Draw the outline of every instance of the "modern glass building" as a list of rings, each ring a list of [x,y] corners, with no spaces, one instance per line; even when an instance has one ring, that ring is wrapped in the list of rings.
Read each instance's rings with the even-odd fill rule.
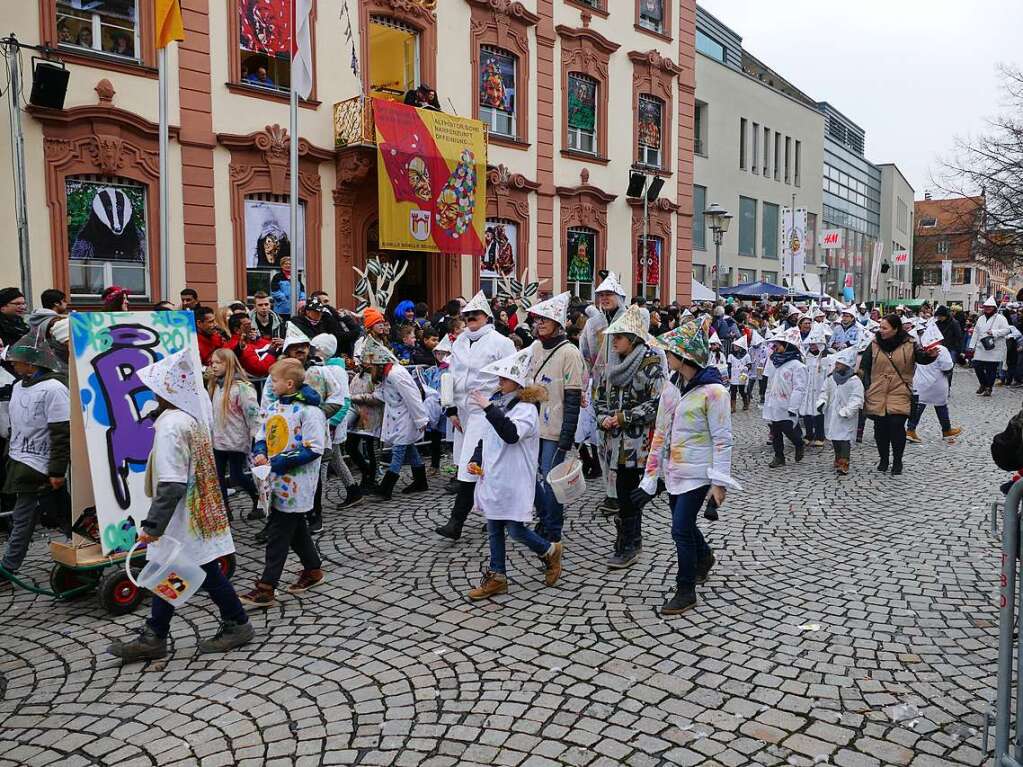
[[[827,260],[826,289],[830,295],[842,296],[847,274],[852,274],[855,301],[868,301],[874,298],[869,291],[871,265],[874,248],[880,238],[882,171],[864,157],[865,132],[827,102],[819,102],[818,107],[825,116],[823,179],[822,229],[843,229],[843,248],[819,252]]]

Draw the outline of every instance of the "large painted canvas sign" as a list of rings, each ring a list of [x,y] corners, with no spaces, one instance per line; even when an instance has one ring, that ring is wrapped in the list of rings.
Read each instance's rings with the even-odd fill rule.
[[[73,357],[70,374],[73,413],[72,420],[72,467],[73,515],[76,521],[88,508],[95,508],[97,531],[103,554],[128,550],[135,541],[137,524],[148,514],[149,501],[144,492],[145,468],[153,445],[156,402],[153,393],[138,380],[137,371],[168,355],[190,347],[195,356],[196,368],[200,369],[193,313],[185,311],[156,312],[76,313],[71,314],[71,350]]]

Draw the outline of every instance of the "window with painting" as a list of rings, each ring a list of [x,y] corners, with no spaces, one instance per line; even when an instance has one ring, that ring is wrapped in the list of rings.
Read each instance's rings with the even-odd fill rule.
[[[664,107],[664,102],[652,96],[641,94],[638,99],[638,162],[643,165],[656,168],[660,168],[662,164],[662,153],[661,149]]]
[[[369,31],[369,61],[368,66],[369,92],[371,96],[402,102],[406,92],[415,89],[420,83],[420,55],[419,34],[417,30],[395,19],[380,15],[374,15],[370,17]]]
[[[75,298],[97,298],[107,286],[114,284],[126,287],[132,296],[148,297],[150,292],[147,217],[147,186],[129,180],[98,176],[78,176],[65,179],[65,193],[69,263],[69,293]]]
[[[639,7],[639,25],[644,28],[659,33],[664,32],[664,0],[640,0]]]
[[[127,59],[139,60],[138,0],[57,0],[56,5],[58,44],[62,48],[87,50]]]
[[[658,237],[649,236],[645,239],[641,236],[637,242],[637,255],[634,274],[636,290],[634,295],[642,295],[649,300],[655,300],[660,298],[660,276],[663,248],[663,240]],[[644,264],[646,268],[645,281],[643,273]]]
[[[516,137],[516,71],[517,57],[504,50],[482,45],[480,53],[479,92],[479,118],[493,134],[512,138]]]
[[[282,281],[287,282],[290,290],[290,277],[294,255],[298,255],[298,269],[300,278],[303,272],[305,233],[305,204],[299,203],[298,219],[297,254],[293,253],[289,204],[287,195],[260,194],[247,196],[244,202],[245,230],[246,296],[250,298],[257,292],[262,291],[282,301],[287,298],[278,287]]]
[[[567,278],[568,290],[574,295],[585,300],[593,300],[595,264],[598,232],[592,229],[583,227],[568,228],[566,245],[567,261]]]
[[[568,143],[569,149],[592,154],[597,154],[597,96],[598,82],[592,78],[576,73],[568,73],[568,96],[567,109]]]
[[[517,244],[518,226],[515,222],[503,219],[487,219],[485,231],[483,255],[480,264],[480,288],[489,299],[497,295],[501,278],[517,276]]]
[[[277,92],[287,92],[290,87],[291,61],[291,42],[289,17],[291,5],[290,0],[238,0],[237,5],[239,15],[240,83]]]

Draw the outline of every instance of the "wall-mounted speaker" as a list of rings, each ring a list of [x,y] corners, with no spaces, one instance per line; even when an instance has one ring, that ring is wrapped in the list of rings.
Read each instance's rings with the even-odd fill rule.
[[[53,109],[63,109],[69,78],[69,71],[62,65],[51,62],[34,60],[32,89],[29,100],[32,105]]]

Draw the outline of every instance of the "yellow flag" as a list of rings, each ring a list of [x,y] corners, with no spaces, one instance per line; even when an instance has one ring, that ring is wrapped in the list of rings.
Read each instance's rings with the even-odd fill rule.
[[[154,0],[155,6],[156,31],[155,40],[157,49],[167,47],[172,40],[184,40],[184,30],[179,0]]]

